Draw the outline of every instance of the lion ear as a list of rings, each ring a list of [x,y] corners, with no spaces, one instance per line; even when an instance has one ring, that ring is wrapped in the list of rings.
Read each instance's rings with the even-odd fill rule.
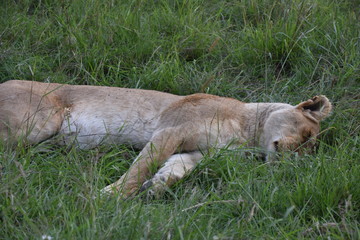
[[[330,102],[327,97],[326,97],[322,95],[318,96],[315,96],[312,98],[304,102],[302,102],[296,106],[296,108],[308,113],[318,121],[320,121],[327,117],[330,113],[332,109],[332,106]]]

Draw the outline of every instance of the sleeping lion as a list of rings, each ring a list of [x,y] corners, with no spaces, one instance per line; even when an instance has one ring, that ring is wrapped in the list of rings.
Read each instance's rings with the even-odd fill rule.
[[[276,156],[276,152],[293,151],[300,153],[310,152],[315,144],[320,129],[319,123],[330,114],[332,106],[328,99],[323,95],[316,96],[295,106],[282,103],[244,103],[234,99],[205,94],[195,94],[187,96],[179,96],[157,91],[93,86],[79,86],[16,80],[11,80],[0,85],[0,139],[9,146],[21,140],[26,144],[35,144],[56,136],[57,144],[76,146],[81,149],[90,149],[102,144],[126,144],[142,149],[127,172],[117,181],[103,189],[102,193],[117,193],[122,198],[129,197],[147,189],[151,194],[158,194],[190,172],[203,157],[202,153],[213,148],[257,147],[262,149],[267,161],[271,161]],[[150,173],[154,168],[158,169],[154,175]]]

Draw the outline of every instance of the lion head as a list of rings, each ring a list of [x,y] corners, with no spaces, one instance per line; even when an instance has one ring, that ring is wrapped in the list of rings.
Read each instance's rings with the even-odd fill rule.
[[[264,128],[261,140],[262,147],[267,150],[267,156],[266,157],[267,161],[271,161],[276,154],[273,153],[277,152],[292,151],[300,154],[309,153],[313,151],[318,136],[320,131],[320,122],[330,114],[332,106],[329,100],[325,96],[321,95],[320,96],[316,96],[295,106],[290,107],[273,111],[266,120],[264,124]]]

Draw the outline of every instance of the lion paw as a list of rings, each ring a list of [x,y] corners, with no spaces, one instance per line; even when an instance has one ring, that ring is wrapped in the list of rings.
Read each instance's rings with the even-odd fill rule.
[[[166,182],[161,179],[159,179],[153,178],[153,179],[145,181],[141,188],[140,187],[140,192],[146,192],[146,196],[150,198],[155,198],[157,199],[161,197],[167,188]]]
[[[100,190],[100,196],[110,196],[114,194],[114,187],[111,185],[109,185],[104,188]]]

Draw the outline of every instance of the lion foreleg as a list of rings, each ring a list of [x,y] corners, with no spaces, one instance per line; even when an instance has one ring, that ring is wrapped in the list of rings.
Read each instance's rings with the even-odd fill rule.
[[[152,172],[156,172],[159,167],[164,164],[165,161],[180,147],[183,142],[184,131],[181,131],[181,129],[177,129],[169,128],[160,131],[154,135],[150,142],[146,144],[146,145],[135,160],[129,169],[119,180],[103,189],[102,192],[113,193],[114,191],[119,192],[121,198],[124,197],[128,197],[138,192],[139,189]]]
[[[139,191],[145,191],[149,189],[148,194],[158,197],[164,192],[167,187],[169,187],[184,177],[188,173],[195,168],[197,164],[202,158],[203,156],[199,150],[194,152],[177,154],[172,155],[159,170],[154,176],[154,177],[144,183]]]

